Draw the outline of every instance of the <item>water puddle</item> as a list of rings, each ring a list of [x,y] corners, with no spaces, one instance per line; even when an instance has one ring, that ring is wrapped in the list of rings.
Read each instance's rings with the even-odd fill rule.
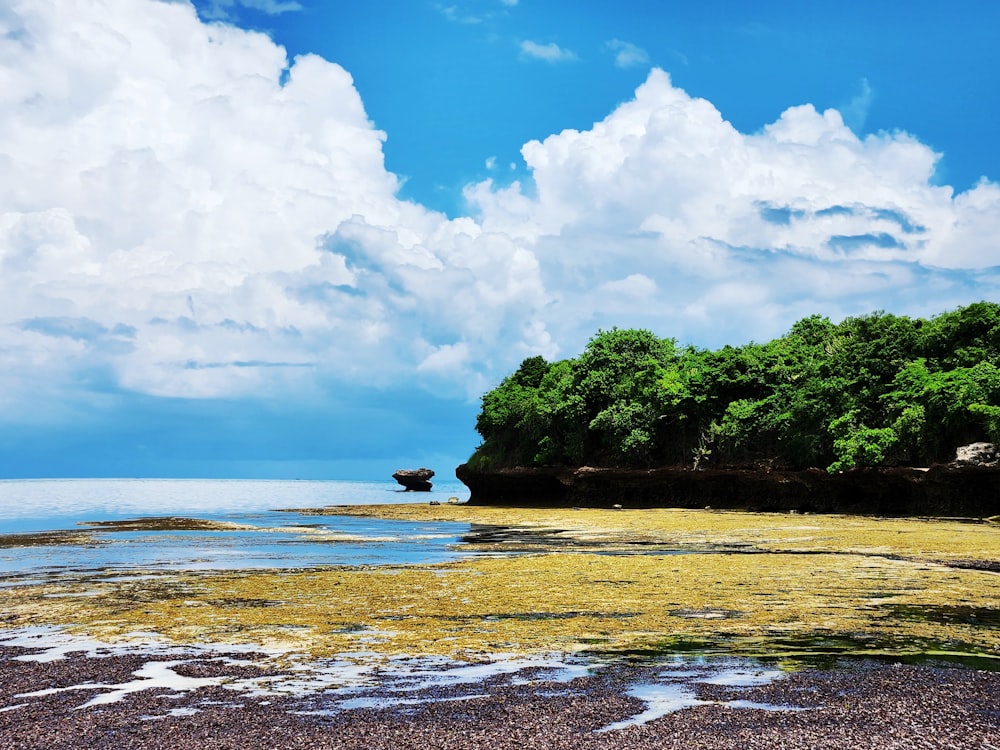
[[[409,698],[374,696],[365,696],[341,701],[337,704],[341,710],[400,708],[409,706],[416,707],[430,703],[449,702],[457,702],[489,698],[489,693],[474,693],[472,694],[449,697],[429,698]],[[299,712],[304,715],[329,715],[335,712],[319,710]]]
[[[626,719],[605,726],[597,730],[598,734],[641,725],[678,711],[702,705],[708,705],[713,702],[698,699],[694,690],[683,685],[675,684],[662,685],[652,684],[635,685],[627,691],[628,695],[646,703],[647,707],[644,711]]]
[[[1000,609],[962,605],[897,605],[887,606],[892,617],[910,621],[952,624],[963,624],[974,625],[978,627],[995,628],[1000,627]]]
[[[735,710],[787,711],[792,712],[808,710],[802,707],[768,704],[744,699],[714,700],[698,698],[698,685],[722,686],[729,688],[751,688],[766,685],[783,678],[786,673],[780,670],[761,668],[728,660],[724,660],[715,665],[705,660],[695,660],[691,662],[675,661],[673,667],[658,673],[655,681],[633,685],[626,692],[629,696],[646,703],[646,708],[642,712],[598,729],[599,734],[641,725],[679,711],[700,706],[716,705]],[[700,669],[687,669],[692,664],[698,665]]]
[[[115,684],[87,683],[65,687],[44,689],[36,691],[17,694],[15,698],[40,697],[68,691],[98,691],[97,695],[75,708],[77,710],[119,702],[130,694],[142,691],[164,689],[177,693],[185,693],[209,686],[217,686],[226,679],[222,677],[199,678],[182,676],[171,668],[188,662],[180,660],[166,662],[157,661],[148,663],[132,673],[137,679],[128,682]]]
[[[672,636],[645,647],[616,650],[602,648],[602,642],[595,640],[584,653],[592,656],[643,663],[680,654],[689,660],[701,657],[717,659],[742,658],[761,664],[776,665],[785,670],[814,669],[838,669],[860,660],[913,665],[943,665],[961,666],[987,671],[1000,671],[1000,655],[959,640],[938,640],[913,636],[899,637],[873,635],[857,636],[826,633],[805,633],[798,636],[754,636],[725,638]],[[738,617],[739,613],[725,614],[708,610],[697,610],[692,614],[672,612],[675,616],[702,617],[710,620]],[[929,608],[933,616],[940,616],[942,608],[948,617],[957,617],[952,607],[920,607],[915,609],[920,616],[926,616]],[[969,617],[973,608],[960,608],[962,616]]]
[[[26,650],[13,659],[44,664],[63,660],[138,656],[151,659],[130,674],[135,678],[119,682],[87,682],[18,693],[13,704],[0,707],[0,711],[14,711],[31,705],[30,699],[77,691],[91,696],[75,707],[76,711],[120,702],[131,694],[146,691],[170,691],[164,698],[178,698],[206,687],[220,687],[249,698],[290,698],[310,701],[316,705],[299,713],[330,714],[365,708],[407,708],[432,702],[471,700],[490,696],[482,691],[483,685],[498,679],[506,679],[508,684],[565,683],[591,674],[594,664],[558,655],[544,656],[493,655],[493,659],[479,663],[463,663],[443,658],[383,657],[373,652],[359,652],[332,659],[306,659],[247,646],[236,649],[227,643],[180,647],[150,639],[114,644],[67,634],[54,628],[33,628],[3,633],[0,646]],[[192,677],[179,673],[178,666],[213,663],[214,677]],[[267,673],[251,677],[227,674],[227,669],[254,664]],[[168,713],[143,719],[158,719],[174,714]]]
[[[51,626],[37,626],[24,628],[0,629],[0,647],[16,649],[24,652],[8,658],[18,661],[45,664],[79,657],[95,659],[138,655],[148,658],[158,657],[175,660],[194,655],[201,656],[217,652],[225,654],[234,663],[246,663],[249,658],[277,658],[280,653],[255,644],[213,644],[209,646],[179,645],[165,640],[156,633],[135,632],[127,634],[127,640],[114,643],[68,633],[60,628]]]

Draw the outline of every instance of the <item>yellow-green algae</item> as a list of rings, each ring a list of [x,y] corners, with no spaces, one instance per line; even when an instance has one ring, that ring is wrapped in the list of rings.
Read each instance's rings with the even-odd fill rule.
[[[446,520],[558,532],[579,546],[537,544],[538,552],[504,557],[502,543],[490,545],[491,555],[431,566],[344,567],[285,571],[158,574],[144,579],[101,578],[12,587],[5,592],[8,625],[57,625],[99,638],[120,639],[136,632],[154,632],[179,642],[250,643],[319,656],[366,651],[382,654],[444,655],[468,658],[491,652],[520,653],[594,649],[613,651],[641,650],[686,642],[713,644],[738,653],[768,653],[803,640],[851,641],[865,648],[898,651],[935,649],[1000,657],[1000,575],[986,570],[1000,563],[1000,526],[957,521],[664,510],[627,511],[527,509],[415,504],[325,509],[321,512],[416,520]],[[644,555],[633,552],[635,543],[663,545]],[[687,550],[694,554],[668,554],[664,548]]]

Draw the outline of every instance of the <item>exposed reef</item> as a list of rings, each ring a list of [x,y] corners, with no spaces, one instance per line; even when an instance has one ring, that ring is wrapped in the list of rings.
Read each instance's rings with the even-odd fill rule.
[[[600,507],[649,508],[653,507],[733,509],[761,511],[866,514],[892,516],[988,517],[1000,514],[1000,469],[992,466],[946,464],[922,468],[899,467],[856,470],[831,474],[823,470],[727,469],[668,467],[651,469],[579,468],[510,468],[487,471],[472,469],[465,463],[456,469],[456,475],[470,490],[470,504],[557,507]]]

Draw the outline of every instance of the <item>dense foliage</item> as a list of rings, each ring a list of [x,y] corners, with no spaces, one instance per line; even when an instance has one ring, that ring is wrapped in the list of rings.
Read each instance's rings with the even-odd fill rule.
[[[483,469],[507,466],[578,465],[618,466],[685,465],[743,466],[766,462],[797,468],[820,466],[832,471],[885,464],[922,465],[951,459],[956,445],[982,439],[1000,442],[1000,305],[981,302],[926,320],[876,313],[835,323],[818,315],[798,321],[786,335],[770,342],[709,351],[658,338],[644,329],[599,331],[578,358],[553,362],[532,356],[484,398],[476,426],[483,439],[469,465]]]

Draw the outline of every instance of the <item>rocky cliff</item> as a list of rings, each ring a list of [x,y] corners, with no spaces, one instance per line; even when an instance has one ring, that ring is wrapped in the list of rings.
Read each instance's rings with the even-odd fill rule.
[[[471,489],[470,504],[483,505],[650,508],[654,507],[734,509],[765,511],[872,514],[900,516],[985,517],[1000,515],[1000,467],[957,463],[922,468],[878,468],[830,474],[818,469],[797,471],[742,469],[708,469],[697,471],[682,466],[640,470],[584,467],[576,468],[515,468],[476,472],[464,464],[456,468],[456,476]]]

